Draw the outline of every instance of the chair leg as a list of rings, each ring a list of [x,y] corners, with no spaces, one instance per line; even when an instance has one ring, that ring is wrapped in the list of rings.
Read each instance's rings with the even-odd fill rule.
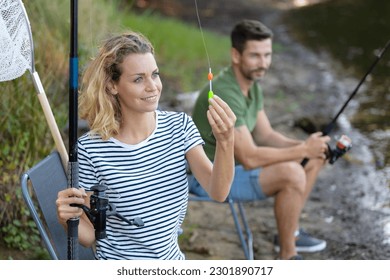
[[[27,205],[33,219],[36,224],[36,225],[50,256],[52,260],[58,260],[58,257],[52,244],[45,228],[42,222],[39,217],[39,215],[36,209],[33,201],[29,192],[28,185],[29,178],[28,174],[24,173],[21,178],[22,191],[23,197]]]
[[[241,202],[238,201],[236,202],[240,213],[241,223],[238,217],[237,212],[235,208],[235,202],[231,199],[229,197],[228,201],[235,224],[241,243],[245,256],[248,260],[252,260],[254,259],[253,248],[253,239],[252,234],[247,221],[245,211],[243,206]],[[242,222],[245,232],[244,234],[241,224]]]

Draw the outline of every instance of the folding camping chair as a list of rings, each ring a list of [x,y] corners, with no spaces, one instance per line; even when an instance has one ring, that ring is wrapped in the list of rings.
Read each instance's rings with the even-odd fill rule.
[[[246,259],[250,260],[254,260],[253,247],[253,237],[249,226],[247,220],[242,201],[235,201],[229,196],[225,202],[228,203],[231,210],[231,212],[235,225],[241,244]],[[190,193],[189,197],[189,201],[202,201],[218,203],[208,197],[203,197],[197,196],[191,193]]]
[[[52,259],[59,260],[67,260],[67,233],[57,220],[56,206],[55,203],[59,191],[67,187],[67,177],[65,172],[58,152],[53,152],[48,156],[32,168],[21,175],[21,181],[22,193],[31,214],[37,226],[46,247]],[[91,260],[95,259],[93,250],[79,245],[79,259],[84,260]]]

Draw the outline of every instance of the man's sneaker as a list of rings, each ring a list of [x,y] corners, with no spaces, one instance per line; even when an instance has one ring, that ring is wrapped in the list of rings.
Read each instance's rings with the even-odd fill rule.
[[[313,253],[316,252],[323,250],[326,248],[326,241],[324,240],[318,239],[305,232],[304,230],[300,229],[296,237],[296,251],[299,252]],[[276,235],[274,239],[274,249],[277,253],[278,252],[280,251],[279,240],[278,235]]]
[[[300,255],[295,255],[291,257],[290,256],[289,260],[303,260],[303,257]]]
[[[303,257],[300,255],[295,255],[291,257],[287,260],[303,260]],[[278,257],[274,260],[280,260],[280,258]]]

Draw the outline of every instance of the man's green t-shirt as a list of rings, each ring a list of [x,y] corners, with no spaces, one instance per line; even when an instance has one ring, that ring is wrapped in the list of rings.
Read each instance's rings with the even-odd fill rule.
[[[235,128],[243,125],[247,126],[248,130],[252,132],[255,127],[258,112],[263,109],[263,97],[262,90],[259,84],[256,81],[251,88],[247,97],[243,95],[239,86],[235,78],[234,73],[231,67],[227,67],[221,71],[213,81],[212,85],[214,94],[218,95],[223,100],[227,103],[237,117]],[[201,91],[193,109],[192,118],[198,128],[205,143],[204,149],[210,160],[214,160],[216,141],[212,133],[211,126],[209,125],[206,113],[209,105],[208,98],[209,87],[205,86]]]

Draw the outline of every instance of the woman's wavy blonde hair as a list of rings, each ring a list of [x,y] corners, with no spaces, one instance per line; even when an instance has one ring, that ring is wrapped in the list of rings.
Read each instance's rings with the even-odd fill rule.
[[[122,118],[121,110],[118,98],[112,91],[112,86],[119,81],[122,71],[121,65],[127,55],[134,54],[154,53],[154,48],[148,39],[139,33],[134,32],[130,32],[119,35],[115,35],[104,41],[97,55],[86,68],[81,83],[79,99],[79,109],[80,117],[88,122],[91,135],[100,135],[104,141],[118,134]]]

